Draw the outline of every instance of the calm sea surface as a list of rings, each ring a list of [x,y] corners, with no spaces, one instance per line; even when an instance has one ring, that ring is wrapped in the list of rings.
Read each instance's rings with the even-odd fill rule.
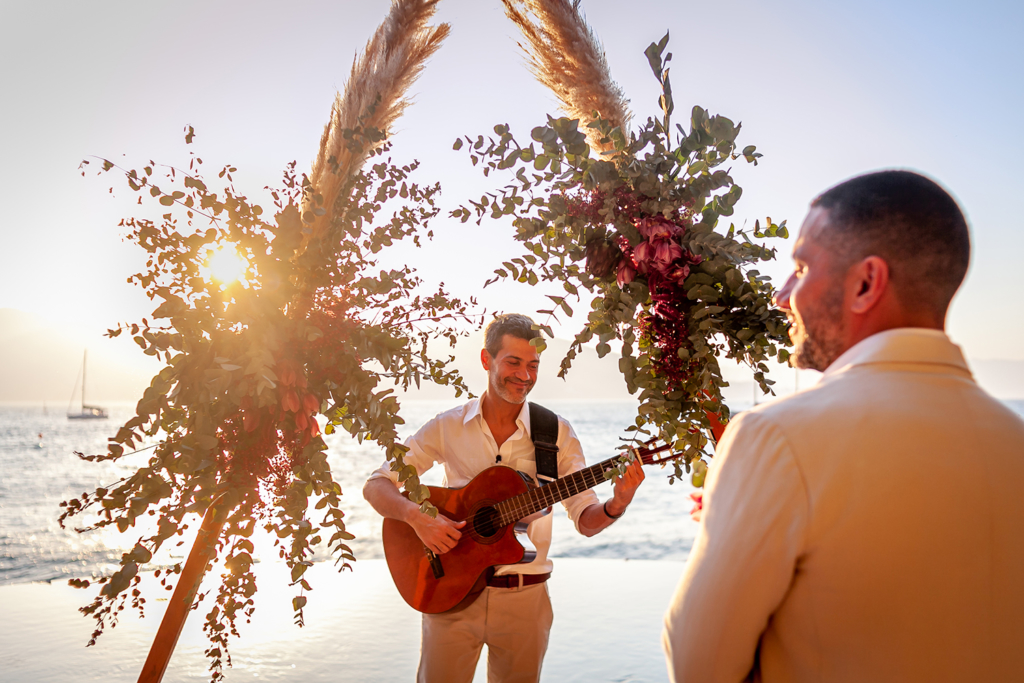
[[[111,570],[122,553],[149,531],[142,525],[122,534],[107,529],[79,534],[72,529],[62,530],[57,523],[61,501],[122,478],[147,461],[148,453],[136,454],[119,463],[90,463],[79,460],[72,452],[101,453],[108,437],[133,413],[133,405],[112,406],[110,420],[69,421],[61,410],[44,413],[42,406],[0,408],[0,585],[90,576]],[[668,483],[668,471],[648,467],[648,478],[624,519],[590,540],[576,533],[563,511],[556,510],[551,556],[682,560],[689,554],[697,525],[689,519],[691,486],[686,482]],[[373,444],[358,444],[343,434],[328,435],[330,465],[343,489],[348,528],[357,538],[350,543],[359,559],[381,558],[380,518],[361,498],[362,483],[383,460]],[[590,463],[612,456],[625,427],[632,422],[635,408],[633,402],[581,402],[545,401],[547,405],[568,419],[580,438]],[[439,411],[452,407],[452,402],[406,402],[402,408],[407,423],[403,438]],[[179,562],[192,542],[187,536],[181,546],[166,548],[154,558],[153,567]],[[257,538],[257,552],[269,559],[277,555],[270,537]],[[1007,401],[1009,406],[1024,416],[1024,401]],[[602,500],[610,496],[610,485],[600,485],[596,491]],[[423,479],[429,484],[439,483],[440,472],[433,472]],[[750,406],[733,405],[734,412]],[[75,520],[80,526],[88,520]]]

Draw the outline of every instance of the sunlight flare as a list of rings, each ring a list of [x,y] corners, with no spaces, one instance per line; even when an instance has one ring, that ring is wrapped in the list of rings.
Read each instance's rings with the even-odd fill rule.
[[[249,266],[247,260],[240,255],[236,245],[229,242],[225,242],[209,250],[206,259],[200,269],[203,277],[208,281],[221,283],[226,285],[236,281],[245,284]]]

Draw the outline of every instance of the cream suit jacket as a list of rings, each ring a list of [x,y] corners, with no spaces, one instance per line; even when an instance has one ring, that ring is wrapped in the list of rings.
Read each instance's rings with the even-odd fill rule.
[[[749,677],[767,682],[1024,681],[1024,420],[984,392],[974,381],[960,351],[941,331],[896,329],[877,334],[857,344],[834,362],[815,387],[739,415],[726,429],[707,480],[702,523],[679,586],[666,615],[663,640],[672,681],[697,683],[736,682]]]

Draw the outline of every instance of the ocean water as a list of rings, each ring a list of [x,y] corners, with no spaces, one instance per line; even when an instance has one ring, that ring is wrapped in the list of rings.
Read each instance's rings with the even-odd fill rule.
[[[110,420],[68,421],[62,410],[45,413],[41,406],[0,407],[0,585],[93,576],[112,570],[123,553],[148,531],[144,523],[122,534],[112,528],[82,533],[58,527],[59,502],[122,478],[147,461],[148,453],[142,452],[117,463],[92,463],[79,460],[72,451],[95,453],[103,451],[107,439],[133,412],[131,405],[110,406]],[[685,560],[690,550],[697,526],[689,517],[691,488],[687,482],[668,483],[669,470],[653,467],[625,517],[603,532],[589,540],[576,533],[563,510],[555,509],[552,557],[582,557]],[[374,443],[359,444],[345,434],[328,435],[330,465],[343,490],[343,502],[348,528],[357,538],[349,543],[358,559],[377,559],[383,556],[380,540],[381,518],[362,500],[361,489],[366,478],[383,460]],[[591,464],[611,456],[636,412],[633,402],[548,401],[544,403],[571,421]],[[452,402],[407,402],[403,405],[404,437],[438,412],[452,406]],[[176,547],[165,547],[154,559],[151,569],[181,561],[193,540],[187,534]],[[271,559],[278,555],[270,536],[255,537],[258,558]],[[602,501],[610,495],[610,486],[602,483],[596,490]],[[1024,416],[1024,401],[1006,401],[1010,407]],[[439,484],[440,471],[424,476],[425,484]],[[87,524],[87,518],[75,518],[69,526]],[[325,550],[315,559],[328,560]],[[734,412],[750,406],[733,405]]]
[[[44,414],[42,406],[0,406],[0,585],[93,576],[112,570],[123,552],[149,531],[143,522],[122,534],[112,527],[80,533],[69,527],[87,525],[88,515],[71,519],[66,530],[58,527],[59,502],[121,479],[148,461],[146,451],[112,464],[81,461],[73,452],[102,453],[107,439],[134,413],[132,404],[108,406],[111,416],[109,420],[69,421],[61,410]],[[650,467],[647,480],[624,518],[591,540],[578,535],[562,509],[555,510],[552,556],[648,559],[686,559],[697,527],[689,517],[691,487],[685,482],[668,483],[669,469]],[[341,484],[348,528],[357,538],[350,543],[358,560],[383,558],[380,536],[381,519],[361,497],[362,484],[384,459],[374,443],[359,444],[345,434],[327,435],[329,461],[337,481]],[[580,438],[590,463],[614,456],[620,437],[636,415],[633,402],[544,402],[570,421]],[[436,413],[451,407],[452,402],[407,401],[403,406],[403,439]],[[155,557],[151,568],[173,564],[186,555],[192,539],[186,534],[180,546],[166,547]],[[269,535],[256,539],[257,558],[271,559],[278,556]],[[424,477],[425,484],[440,484],[439,467]],[[596,491],[602,500],[611,495],[611,485],[601,484]],[[324,549],[316,559],[330,559]]]

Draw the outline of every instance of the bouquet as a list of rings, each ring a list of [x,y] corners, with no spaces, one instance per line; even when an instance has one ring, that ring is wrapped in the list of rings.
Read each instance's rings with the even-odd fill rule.
[[[132,170],[101,159],[101,173],[122,172],[130,191],[157,203],[161,218],[137,217],[121,221],[130,238],[147,252],[146,268],[132,277],[157,304],[150,319],[117,327],[109,335],[130,334],[143,351],[165,362],[138,403],[135,415],[111,438],[105,454],[79,455],[87,460],[118,460],[148,450],[148,460],[129,477],[63,503],[62,525],[73,516],[95,511],[96,522],[80,531],[113,525],[124,532],[153,516],[152,533],[143,533],[112,575],[99,578],[99,596],[81,611],[97,621],[91,645],[128,604],[144,609],[139,571],[165,544],[177,542],[198,514],[205,516],[189,561],[156,570],[166,590],[179,583],[167,612],[193,599],[183,585],[198,586],[208,561],[221,558],[224,569],[204,625],[213,680],[221,680],[237,618],[249,618],[255,606],[254,545],[251,538],[257,525],[270,532],[290,571],[296,622],[301,625],[310,583],[303,577],[317,545],[325,545],[343,569],[353,560],[338,483],[333,478],[321,432],[341,428],[358,440],[373,439],[391,460],[412,499],[431,509],[414,468],[405,466],[396,428],[403,422],[393,388],[431,381],[467,390],[458,374],[447,369],[452,358],[433,358],[427,343],[439,336],[454,344],[456,334],[448,323],[469,317],[467,304],[442,290],[421,295],[421,282],[410,267],[381,271],[374,256],[400,239],[418,240],[438,211],[435,200],[440,186],[413,181],[418,163],[400,165],[391,160],[387,132],[407,103],[404,94],[448,32],[448,25],[428,26],[438,0],[398,0],[355,64],[344,93],[336,97],[311,174],[299,176],[291,163],[268,211],[233,186],[234,166],[225,166],[217,175],[226,185],[218,191],[202,173],[202,159],[191,152],[187,170],[150,163]],[[237,264],[235,276],[225,277],[217,261]],[[379,216],[388,202],[398,204],[390,217]],[[91,581],[78,579],[70,583],[85,589]],[[189,126],[185,143],[193,143],[194,132]]]
[[[560,365],[563,377],[584,344],[596,341],[597,355],[604,357],[619,342],[619,367],[630,393],[637,394],[640,404],[630,440],[655,436],[673,444],[683,456],[674,463],[673,478],[693,470],[702,483],[711,425],[729,420],[729,410],[722,400],[723,379],[718,359],[730,358],[750,366],[763,392],[771,393],[767,359],[787,360],[787,323],[784,314],[772,306],[773,287],[754,266],[775,256],[775,249],[755,240],[788,236],[785,222],[757,221],[750,231],[723,225],[723,218],[731,216],[743,190],[734,183],[728,164],[740,160],[756,165],[761,156],[753,145],[738,147],[739,124],[694,105],[685,126],[673,123],[674,101],[669,76],[668,33],[644,53],[661,87],[661,116],[631,131],[627,104],[609,75],[603,53],[579,12],[578,4],[562,0],[504,0],[507,13],[522,30],[534,73],[555,92],[570,117],[552,118],[531,131],[531,142],[521,145],[505,125],[494,126],[495,136],[460,137],[454,148],[465,148],[486,175],[504,172],[509,183],[452,212],[461,220],[510,217],[525,253],[501,263],[494,276],[535,285],[545,281],[561,285],[539,328],[552,337],[550,322],[562,314],[573,316],[572,302],[582,300],[581,289],[593,294],[587,319]]]

